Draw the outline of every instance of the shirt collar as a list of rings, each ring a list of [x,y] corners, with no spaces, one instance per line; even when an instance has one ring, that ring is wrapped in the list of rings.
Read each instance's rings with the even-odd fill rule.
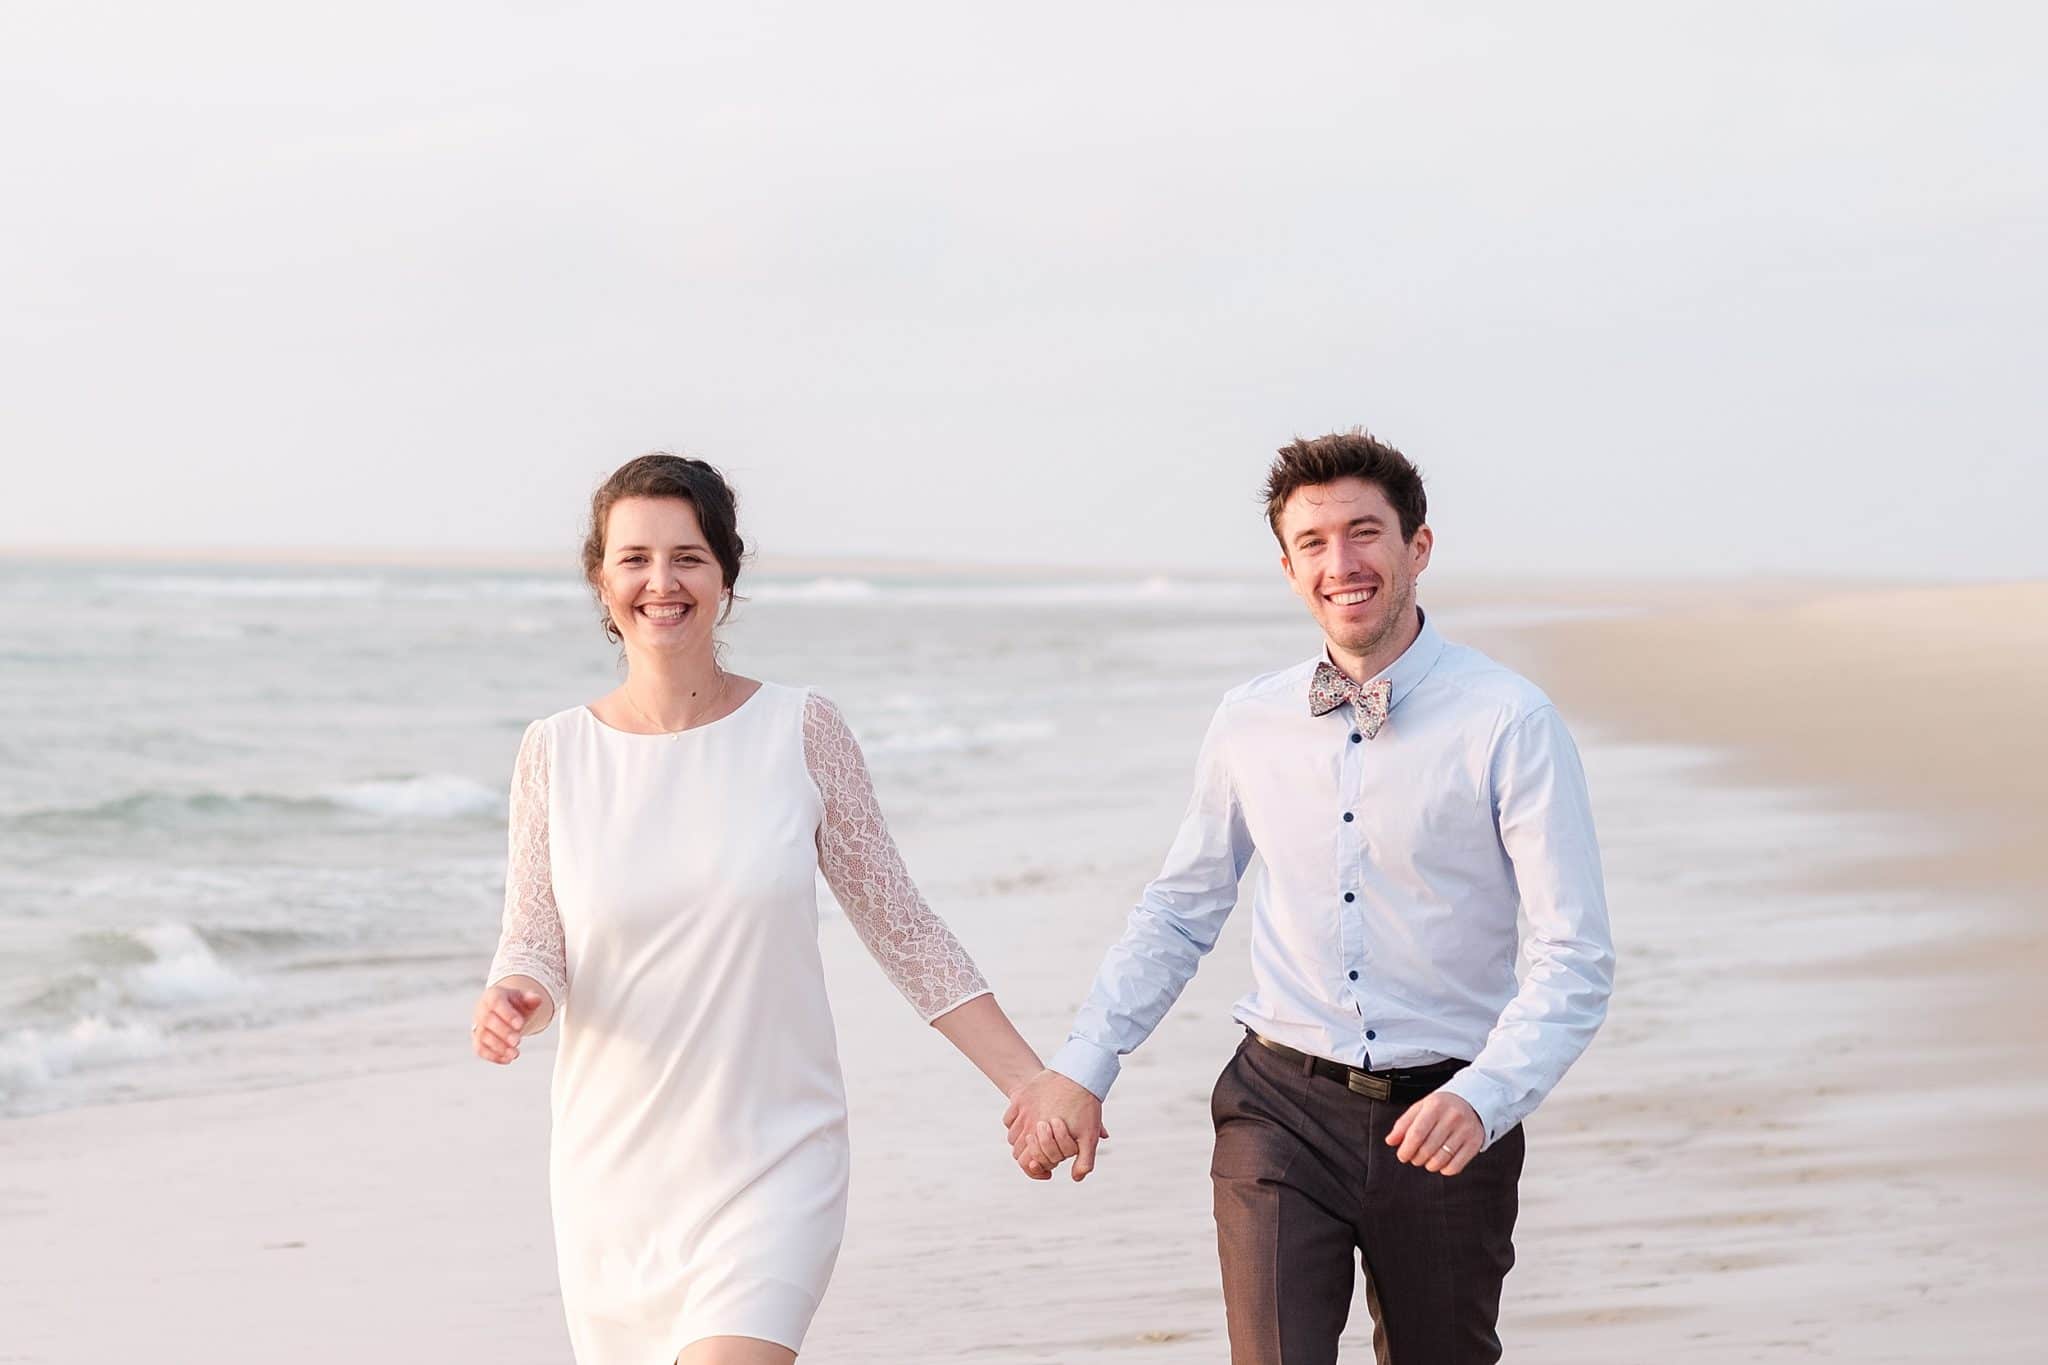
[[[1418,635],[1406,651],[1385,669],[1364,681],[1367,686],[1381,678],[1387,678],[1391,684],[1389,710],[1400,705],[1402,701],[1431,671],[1445,648],[1445,640],[1428,619],[1426,611],[1417,606],[1421,622]],[[1327,645],[1321,657],[1335,666],[1329,658]]]

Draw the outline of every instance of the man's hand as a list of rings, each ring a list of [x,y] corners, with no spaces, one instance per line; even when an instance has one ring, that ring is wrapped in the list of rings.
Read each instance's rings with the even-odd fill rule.
[[[1385,1142],[1398,1146],[1397,1160],[1446,1176],[1455,1176],[1478,1154],[1485,1139],[1484,1128],[1474,1109],[1461,1097],[1439,1089],[1410,1106],[1395,1123]]]
[[[1102,1124],[1101,1102],[1089,1090],[1059,1073],[1045,1069],[1012,1093],[1012,1102],[1003,1116],[1015,1160],[1028,1177],[1049,1181],[1053,1169],[1068,1158],[1076,1158],[1071,1179],[1081,1181],[1094,1169],[1097,1143],[1109,1136]]]

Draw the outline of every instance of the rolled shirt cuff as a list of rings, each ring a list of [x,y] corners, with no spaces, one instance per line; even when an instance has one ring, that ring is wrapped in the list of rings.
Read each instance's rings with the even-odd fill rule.
[[[1105,1099],[1120,1071],[1121,1059],[1118,1052],[1077,1036],[1071,1036],[1048,1064],[1048,1068],[1080,1084],[1101,1100]]]

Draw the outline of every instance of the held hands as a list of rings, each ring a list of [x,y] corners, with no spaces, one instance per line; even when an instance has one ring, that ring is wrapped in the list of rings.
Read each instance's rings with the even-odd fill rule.
[[[1480,1150],[1485,1140],[1484,1128],[1474,1109],[1460,1096],[1439,1090],[1414,1103],[1396,1121],[1385,1140],[1389,1146],[1398,1146],[1397,1160],[1446,1176],[1456,1176]]]
[[[1028,1177],[1049,1181],[1053,1170],[1067,1158],[1075,1158],[1071,1179],[1081,1182],[1094,1168],[1098,1141],[1110,1136],[1102,1123],[1101,1101],[1087,1089],[1062,1074],[1046,1068],[1012,1093],[1012,1102],[1003,1116],[1015,1160]]]
[[[475,1006],[471,1031],[472,1046],[478,1057],[504,1066],[518,1058],[520,1040],[529,1029],[537,1030],[547,1022],[552,1010],[548,998],[530,978],[513,976],[485,988]]]

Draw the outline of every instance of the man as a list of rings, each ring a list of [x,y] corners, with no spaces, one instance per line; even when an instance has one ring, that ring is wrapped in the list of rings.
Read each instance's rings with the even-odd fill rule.
[[[1265,861],[1253,897],[1252,988],[1233,1011],[1248,1031],[1215,1088],[1214,1205],[1233,1365],[1320,1365],[1334,1361],[1352,1296],[1354,1247],[1365,1265],[1379,1361],[1400,1365],[1497,1362],[1500,1285],[1511,1264],[1525,1119],[1587,1046],[1604,1017],[1613,965],[1597,846],[1580,759],[1555,709],[1532,684],[1474,651],[1445,641],[1414,600],[1433,545],[1420,474],[1400,452],[1358,429],[1285,446],[1268,472],[1267,509],[1287,577],[1324,632],[1323,653],[1226,694],[1201,746],[1194,794],[1175,843],[1103,964],[1066,1044],[1005,1114],[1016,1158],[1037,1179],[1071,1156],[1077,1181],[1092,1171],[1106,1097],[1124,1056],[1149,1037],[1214,943],[1255,850]]]

